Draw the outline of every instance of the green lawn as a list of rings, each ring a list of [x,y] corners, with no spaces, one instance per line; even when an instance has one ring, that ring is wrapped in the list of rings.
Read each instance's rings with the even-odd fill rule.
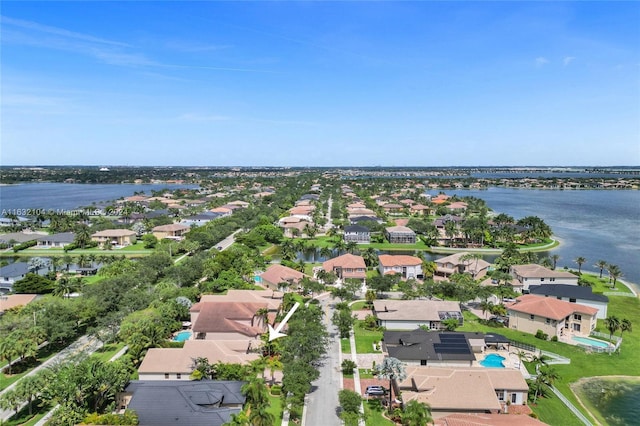
[[[282,399],[280,395],[274,396],[269,393],[269,406],[266,410],[275,416],[276,421],[275,424],[280,425],[282,421],[283,414]]]
[[[552,426],[582,426],[583,424],[564,404],[550,389],[545,389],[545,397],[541,397],[539,396],[535,405],[530,402],[529,405],[540,420]]]
[[[126,345],[123,343],[116,343],[118,344],[112,343],[114,344],[108,344],[99,349],[90,356],[97,358],[105,362],[109,361],[116,353],[122,349]]]
[[[560,378],[555,385],[566,397],[588,417],[592,417],[580,406],[569,385],[584,377],[617,375],[640,376],[640,364],[637,360],[637,355],[640,351],[640,337],[637,331],[624,333],[620,353],[611,355],[607,354],[588,353],[578,347],[558,342],[542,341],[529,334],[508,329],[503,327],[499,328],[490,327],[479,323],[477,318],[468,312],[464,312],[465,325],[457,330],[466,331],[493,332],[502,334],[511,339],[536,346],[540,349],[556,353],[571,359],[571,363],[567,365],[553,365]],[[609,296],[608,315],[614,315],[621,319],[626,318],[636,325],[640,325],[640,299],[628,297],[619,297]],[[534,409],[542,421],[555,425],[565,424],[556,420],[555,412],[552,405],[555,398],[544,398]],[[598,329],[604,330],[603,321],[598,320]],[[628,291],[624,285],[618,284],[620,291]],[[596,285],[595,290],[601,290]]]
[[[355,339],[356,343],[356,349],[357,353],[380,353],[380,351],[375,351],[373,348],[373,343],[381,341],[383,332],[379,331],[370,331],[365,329],[360,326],[364,321],[357,320],[354,326]]]
[[[36,362],[32,362],[25,370],[15,373],[15,369],[13,370],[11,375],[0,373],[0,391],[6,388],[21,378],[28,373],[34,368],[41,364],[48,359],[58,352],[62,348],[58,347],[57,348],[52,345],[47,345],[42,348],[38,351],[37,360]]]
[[[362,310],[366,305],[366,301],[357,301],[359,302],[355,302],[352,306],[351,304],[351,310],[353,311]]]
[[[40,406],[40,401],[34,401],[32,404],[32,415],[29,415],[29,411],[28,406],[19,411],[17,414],[7,421],[2,425],[13,426],[31,426],[36,424],[44,415],[50,411],[54,406],[47,404]]]
[[[365,417],[365,422],[366,426],[392,426],[395,424],[393,422],[387,419],[382,416],[383,408],[379,402],[379,400],[373,400],[364,400],[363,402]]]
[[[350,340],[347,338],[344,338],[340,339],[341,348],[341,352],[343,353],[350,354],[351,352],[350,344]]]

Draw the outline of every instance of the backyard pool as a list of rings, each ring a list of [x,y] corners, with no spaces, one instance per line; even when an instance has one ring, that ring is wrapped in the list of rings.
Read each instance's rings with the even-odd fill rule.
[[[572,336],[572,340],[581,344],[592,346],[594,347],[605,348],[609,347],[609,343],[599,340],[586,337]]]
[[[485,356],[485,357],[480,363],[483,367],[496,368],[505,368],[503,361],[506,359],[502,356],[497,354],[490,354]]]
[[[173,341],[182,342],[189,340],[192,334],[192,332],[190,331],[181,331],[176,335],[174,336]]]

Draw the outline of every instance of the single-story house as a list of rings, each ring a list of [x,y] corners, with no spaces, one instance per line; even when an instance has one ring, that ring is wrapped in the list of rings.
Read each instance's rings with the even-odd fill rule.
[[[211,212],[205,212],[203,213],[183,218],[180,222],[182,224],[189,227],[194,226],[200,226],[205,224],[222,216],[222,214],[215,213]]]
[[[75,239],[75,233],[71,232],[67,232],[63,233],[58,233],[37,238],[36,248],[63,248],[68,245],[73,243]]]
[[[31,241],[36,240],[41,237],[46,235],[46,233],[36,233],[16,232],[14,233],[9,233],[0,235],[0,242],[11,246],[15,244],[20,244]]]
[[[379,325],[389,330],[415,330],[421,326],[425,326],[432,330],[439,330],[443,328],[442,321],[453,318],[457,320],[462,326],[463,318],[459,303],[454,301],[420,300],[399,300],[383,299],[374,301],[374,314]]]
[[[578,285],[578,276],[566,271],[553,270],[537,264],[527,264],[523,265],[512,265],[509,272],[520,285],[515,286],[521,288],[523,292],[528,291],[529,287],[533,285],[559,284]]]
[[[454,412],[475,413],[491,413],[495,414],[507,411],[505,405],[526,405],[529,388],[524,378],[519,370],[511,369],[487,368],[458,368],[454,369],[417,366],[409,366],[406,370],[407,378],[397,385],[402,394],[404,404],[412,400],[429,404],[433,413],[443,412],[448,413]]]
[[[560,300],[592,307],[598,309],[597,319],[605,319],[607,316],[608,297],[601,294],[594,294],[591,287],[585,286],[578,286],[562,284],[548,284],[544,285],[529,286],[529,293],[539,296],[548,297],[554,297]]]
[[[206,358],[211,365],[218,362],[240,364],[247,364],[261,357],[257,351],[263,343],[259,340],[185,340],[183,348],[152,348],[148,350],[138,370],[139,380],[188,380],[194,369],[194,360],[198,358]]]
[[[392,244],[416,244],[416,235],[414,231],[409,228],[405,226],[395,226],[386,228],[385,232],[387,240]]]
[[[434,426],[459,426],[463,425],[484,426],[547,426],[547,423],[544,423],[532,417],[518,413],[512,415],[483,413],[456,413],[440,417],[434,419]]]
[[[262,283],[269,288],[274,290],[283,287],[282,283],[286,283],[288,289],[297,289],[299,283],[306,275],[292,268],[279,264],[271,264],[260,276]]]
[[[408,365],[415,365],[449,367],[471,367],[476,359],[473,348],[464,333],[446,332],[432,332],[420,329],[409,331],[385,331],[383,335],[383,351],[390,357],[396,358]],[[484,346],[484,339],[478,339],[480,343],[476,344],[480,352]]]
[[[188,233],[191,229],[190,227],[184,224],[176,223],[153,227],[152,231],[153,235],[159,240],[164,239],[170,239],[179,241],[183,239],[186,233]]]
[[[31,272],[28,264],[24,262],[16,262],[0,268],[0,292],[8,292],[12,291],[13,284],[18,281],[26,277],[27,273]]]
[[[587,337],[596,327],[598,308],[564,301],[549,297],[541,297],[537,295],[527,294],[517,298],[515,302],[506,305],[510,328],[536,335],[537,330],[541,330],[550,337],[556,336],[560,337],[564,335],[575,334]]]
[[[136,244],[136,232],[131,230],[125,229],[108,229],[101,231],[97,232],[91,235],[91,240],[97,242],[102,245],[109,244],[113,246],[117,246],[121,247]]]
[[[455,273],[469,273],[476,280],[485,276],[490,266],[488,262],[482,259],[464,259],[465,255],[470,255],[466,252],[460,252],[435,260],[436,266],[436,275],[447,278]]]
[[[333,272],[341,279],[351,278],[365,280],[366,278],[366,265],[363,258],[359,256],[348,253],[326,261],[325,261],[322,266],[325,271],[329,272]]]
[[[370,244],[370,231],[367,227],[359,225],[351,225],[344,228],[344,241],[349,242],[353,241],[359,244]]]
[[[381,275],[394,274],[398,275],[405,279],[410,278],[423,278],[422,264],[422,260],[418,257],[406,255],[379,255],[379,266],[378,268]]]
[[[144,381],[134,380],[129,382],[124,392],[120,393],[117,398],[117,405],[119,410],[129,409],[135,411],[139,419],[139,426],[221,426],[231,421],[231,415],[241,413],[245,401],[245,397],[240,390],[246,382],[238,381],[213,381],[209,380],[193,381],[178,380],[156,381]]]

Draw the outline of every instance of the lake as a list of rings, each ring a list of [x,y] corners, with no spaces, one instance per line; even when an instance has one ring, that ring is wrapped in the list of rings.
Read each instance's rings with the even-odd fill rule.
[[[4,185],[0,186],[0,210],[49,209],[58,210],[75,209],[81,207],[90,206],[130,196],[137,192],[143,192],[150,196],[152,191],[159,191],[165,189],[173,190],[183,188],[196,189],[199,185],[179,184],[76,184],[54,183],[24,183],[26,184]]]

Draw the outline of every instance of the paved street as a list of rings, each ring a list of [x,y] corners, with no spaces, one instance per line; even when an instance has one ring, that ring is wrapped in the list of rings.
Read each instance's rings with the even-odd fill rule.
[[[333,311],[332,306],[334,302],[329,298],[321,299],[321,305],[325,314],[325,322],[329,335],[329,343],[326,357],[320,369],[320,377],[316,381],[312,383],[312,391],[307,397],[307,406],[304,420],[304,424],[311,426],[340,426],[342,423],[338,415],[338,393],[342,386],[340,370],[340,350],[339,335],[337,329],[331,322],[331,316]]]

